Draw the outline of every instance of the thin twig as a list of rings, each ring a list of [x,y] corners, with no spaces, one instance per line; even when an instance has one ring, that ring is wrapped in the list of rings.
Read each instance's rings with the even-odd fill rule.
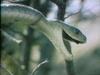
[[[68,16],[64,17],[64,19],[69,18],[69,17],[77,14],[80,13],[80,9],[78,12],[69,14]]]
[[[77,13],[73,13],[69,14],[66,18],[65,16],[64,19],[69,18],[69,17],[77,14],[82,12],[82,10],[84,6],[83,2],[84,4],[84,0],[81,0],[81,4],[79,5],[81,5],[79,11],[75,12]]]
[[[0,64],[0,68],[1,66],[5,71],[9,73],[9,75],[13,75],[13,73],[8,70],[5,66]]]
[[[35,67],[32,71],[30,75],[32,75],[36,72],[34,71],[38,71],[36,70],[41,66],[46,63],[48,63],[48,60],[46,60],[42,62]]]
[[[19,44],[20,42],[21,44],[22,40],[17,39],[14,37],[10,35],[5,31],[4,30],[0,30],[3,35],[7,38]]]

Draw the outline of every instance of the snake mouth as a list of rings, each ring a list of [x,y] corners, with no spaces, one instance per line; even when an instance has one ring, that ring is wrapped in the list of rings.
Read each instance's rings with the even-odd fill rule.
[[[80,43],[84,43],[84,42],[74,39],[66,33],[65,32],[65,31],[62,32],[63,40],[75,41],[74,42],[78,44]]]

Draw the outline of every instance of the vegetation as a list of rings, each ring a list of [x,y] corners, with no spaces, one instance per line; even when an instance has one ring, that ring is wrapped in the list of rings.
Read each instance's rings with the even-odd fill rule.
[[[86,44],[79,45],[77,44],[71,43],[74,41],[69,41],[70,37],[69,39],[67,35],[67,39],[66,41],[64,38],[66,35],[63,31],[63,36],[62,34],[64,44],[69,53],[73,55],[73,60],[69,61],[65,59],[61,53],[55,50],[55,47],[47,37],[42,33],[37,30],[33,29],[30,27],[23,33],[25,34],[19,33],[21,32],[17,33],[12,30],[8,28],[7,29],[6,31],[2,31],[3,26],[2,24],[1,31],[1,36],[2,42],[1,55],[0,70],[0,74],[3,75],[99,75],[100,73],[99,71],[100,67],[100,48],[99,46],[100,44],[98,40],[100,40],[100,35],[96,35],[95,33],[95,37],[98,38],[94,40],[98,42],[93,42],[93,46],[91,46],[88,40],[90,39],[87,39],[87,40]],[[89,30],[93,29],[91,26],[93,20],[95,29],[98,28],[98,33],[100,29],[98,23],[99,25],[100,15],[97,13],[95,13],[89,10],[85,10],[84,12],[85,7],[84,6],[87,0],[80,0],[80,9],[77,10],[79,11],[70,12],[70,10],[75,10],[70,8],[72,3],[75,2],[72,0],[3,0],[0,2],[8,2],[21,4],[29,6],[38,10],[46,17],[44,18],[48,18],[52,9],[55,7],[59,8],[57,9],[59,10],[55,12],[57,13],[55,18],[62,21],[67,22],[70,20],[74,20],[70,23],[67,24],[72,24],[71,27],[74,24],[78,25],[73,27],[82,30],[83,34],[84,32],[87,38],[88,38],[90,37],[86,34],[89,34]],[[84,14],[88,12],[89,14],[87,17],[86,14]],[[90,22],[90,25],[86,25],[84,24],[89,24]],[[20,28],[20,27],[21,26],[17,27]],[[94,36],[94,34],[91,35]],[[67,9],[67,13],[66,11]]]

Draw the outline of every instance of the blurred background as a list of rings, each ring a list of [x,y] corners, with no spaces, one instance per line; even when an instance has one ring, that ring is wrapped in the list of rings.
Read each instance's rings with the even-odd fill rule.
[[[53,20],[57,19],[62,20],[66,23],[79,29],[80,29],[87,38],[87,42],[83,44],[77,44],[73,42],[70,42],[73,56],[74,60],[74,69],[76,73],[76,75],[100,75],[100,24],[100,0],[1,0],[2,2],[5,1],[11,2],[13,3],[24,4],[32,7],[42,12],[48,20]],[[68,75],[66,71],[66,65],[63,56],[58,52],[55,49],[49,40],[41,33],[36,30],[29,28],[28,30],[28,34],[26,35],[22,35],[16,34],[15,36],[15,33],[8,30],[9,33],[13,35],[17,38],[20,38],[22,41],[19,43],[18,43],[7,38],[8,37],[1,36],[2,40],[1,59],[0,65],[1,63],[0,71],[1,75],[10,75],[8,72],[8,71],[12,73],[14,74],[12,75],[30,75],[32,71],[37,65],[45,60],[46,60],[50,61],[41,66],[33,75]]]

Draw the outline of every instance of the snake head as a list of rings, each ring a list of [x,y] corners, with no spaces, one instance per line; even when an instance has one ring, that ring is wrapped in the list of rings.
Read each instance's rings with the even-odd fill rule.
[[[70,30],[71,28],[71,31],[68,31],[67,28],[64,28],[63,33],[64,40],[68,40],[78,43],[76,44],[81,43],[85,43],[86,42],[86,38],[84,34],[83,36],[83,33],[78,29],[74,27],[70,26],[69,27],[68,29]]]
[[[78,44],[79,43],[85,43],[86,42],[86,38],[84,34],[78,29],[74,27],[64,23],[65,22],[59,21],[55,21],[56,23],[57,24],[61,26],[63,31],[62,34],[63,32],[63,36],[64,40],[69,40],[74,42]]]

